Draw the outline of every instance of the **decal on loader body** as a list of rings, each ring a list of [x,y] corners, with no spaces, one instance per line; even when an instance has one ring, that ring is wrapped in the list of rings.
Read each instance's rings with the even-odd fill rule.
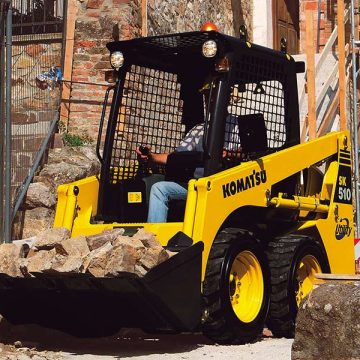
[[[266,183],[267,179],[266,170],[258,171],[253,170],[252,174],[242,178],[235,180],[237,181],[232,181],[223,185],[222,184],[223,196],[225,198],[231,196],[259,185],[262,183]]]
[[[345,236],[349,237],[351,233],[352,229],[353,228],[349,225],[350,223],[349,219],[345,218],[340,218],[337,223],[335,232],[335,236],[337,240],[342,240]]]
[[[335,190],[334,201],[340,203],[348,204],[352,204],[352,197],[351,174],[351,167],[347,165],[343,165],[341,158],[340,161],[338,174],[338,177]]]

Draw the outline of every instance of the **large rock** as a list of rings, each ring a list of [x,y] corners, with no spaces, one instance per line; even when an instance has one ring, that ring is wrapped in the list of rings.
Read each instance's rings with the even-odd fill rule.
[[[55,248],[56,245],[69,238],[70,236],[70,231],[67,229],[62,227],[58,227],[56,228],[52,228],[45,230],[37,235],[37,238],[33,246],[38,250],[47,250]]]
[[[32,273],[42,272],[46,272],[52,270],[54,262],[58,259],[55,259],[56,254],[55,249],[51,250],[41,250],[34,253],[33,256],[29,257],[23,262],[21,267],[22,273],[26,276]]]
[[[59,149],[50,150],[47,163],[37,176],[34,177],[34,181],[29,187],[27,194],[26,200],[22,209],[25,211],[23,216],[18,216],[14,225],[16,232],[16,238],[26,238],[34,236],[45,229],[49,229],[53,225],[54,217],[54,210],[56,203],[56,192],[59,185],[72,182],[87,177],[98,174],[100,170],[100,164],[97,158],[94,147],[88,146],[82,147],[67,147]]]
[[[54,164],[50,164],[46,166],[41,170],[40,175],[41,179],[46,178],[48,182],[52,184],[53,188],[58,188],[56,187],[62,184],[69,183],[79,180],[88,176],[88,172],[86,167],[84,167],[65,162],[62,162]]]
[[[79,237],[71,238],[65,238],[65,239],[61,241],[56,243],[55,246],[56,252],[65,256],[75,256],[81,258],[87,256],[90,252],[89,248],[87,244],[87,240],[85,236],[77,236]]]
[[[169,258],[173,254],[165,250],[156,239],[153,233],[141,229],[132,237],[123,235],[124,229],[120,228],[107,230],[100,234],[89,236],[80,236],[70,239],[70,231],[65,228],[52,228],[41,232],[35,237],[17,241],[13,245],[13,249],[18,249],[16,254],[9,252],[8,258],[13,260],[3,261],[7,264],[14,264],[15,268],[5,271],[16,276],[36,276],[36,273],[52,273],[64,275],[74,273],[89,273],[96,277],[116,277],[125,272],[144,276],[151,269]]]
[[[360,327],[359,323],[360,315],[360,282],[338,283],[326,283],[313,290],[301,305],[298,314],[296,324],[295,338],[292,349],[292,360],[351,360],[360,359]]]
[[[48,164],[55,164],[65,162],[72,164],[86,167],[90,169],[94,173],[90,175],[95,175],[99,172],[100,168],[100,164],[96,154],[95,148],[91,146],[83,146],[79,147],[68,147],[53,149],[49,152],[48,159]]]
[[[137,239],[141,241],[145,247],[150,248],[162,247],[158,240],[156,238],[155,234],[146,230],[142,228],[137,231],[137,233],[132,237],[135,239]]]
[[[125,230],[122,228],[114,228],[116,229],[106,230],[101,233],[93,235],[87,236],[87,242],[88,246],[91,251],[96,249],[104,245],[109,242],[113,243],[116,239],[117,237],[122,235],[123,234]]]
[[[125,236],[119,236],[114,242],[114,246],[107,263],[105,269],[105,276],[112,277],[118,276],[121,272],[128,272],[135,273],[135,266],[137,262],[142,256],[146,249],[142,243],[137,239],[132,238]]]
[[[52,227],[54,219],[55,214],[53,210],[47,208],[41,207],[40,207],[25,211],[22,232],[22,238],[29,238],[37,235],[43,231]]]
[[[96,277],[105,277],[105,270],[107,263],[109,257],[113,248],[113,247],[109,241],[101,247],[93,251],[84,259],[83,264],[83,271],[91,274]]]
[[[23,255],[23,247],[13,243],[7,244],[0,244],[0,273],[4,273],[10,276],[14,277],[18,277],[22,276],[20,269],[20,259]]]
[[[138,265],[142,267],[147,271],[158,265],[163,262],[169,258],[169,256],[165,249],[161,247],[155,247],[153,248],[148,248],[144,254],[139,260]]]
[[[73,255],[64,258],[64,261],[60,262],[56,264],[53,264],[52,269],[55,272],[63,274],[81,273],[83,270],[83,259],[81,256],[77,255]]]
[[[25,206],[28,209],[32,209],[38,207],[55,208],[56,202],[56,197],[54,191],[47,185],[41,182],[37,182],[35,183],[31,183],[29,186],[26,197]]]

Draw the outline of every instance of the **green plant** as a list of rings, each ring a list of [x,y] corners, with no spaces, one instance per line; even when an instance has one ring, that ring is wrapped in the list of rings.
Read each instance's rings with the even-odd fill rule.
[[[64,133],[62,136],[64,144],[67,146],[73,146],[71,147],[78,146],[82,146],[86,144],[88,142],[84,138],[78,135],[69,133]]]

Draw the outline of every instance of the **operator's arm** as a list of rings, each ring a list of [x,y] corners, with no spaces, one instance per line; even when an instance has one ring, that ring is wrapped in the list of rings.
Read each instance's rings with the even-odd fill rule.
[[[151,162],[157,164],[161,165],[165,165],[167,161],[168,153],[157,153],[159,154],[154,153],[150,153],[148,157]]]
[[[142,152],[139,147],[138,149],[137,147],[136,151],[139,160],[147,160],[150,162],[154,164],[161,165],[165,165],[167,161],[168,153],[152,153],[150,148],[149,147],[145,147],[148,149],[145,154],[143,150]]]

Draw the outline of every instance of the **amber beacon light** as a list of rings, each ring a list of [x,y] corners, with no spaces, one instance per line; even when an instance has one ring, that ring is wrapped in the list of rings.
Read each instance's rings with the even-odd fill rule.
[[[213,23],[211,22],[207,22],[203,24],[201,28],[201,31],[218,31],[218,27]]]

